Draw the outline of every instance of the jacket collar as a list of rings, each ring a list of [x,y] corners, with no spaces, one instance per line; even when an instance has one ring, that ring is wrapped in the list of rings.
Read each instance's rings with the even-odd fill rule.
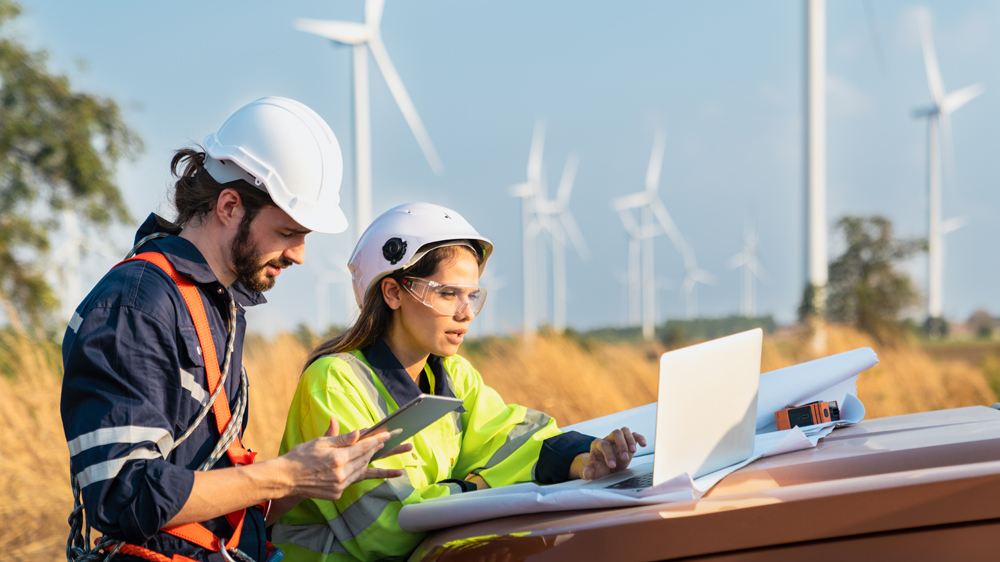
[[[169,236],[152,240],[143,245],[140,251],[154,250],[164,255],[177,271],[200,284],[221,284],[203,256],[194,244],[178,235],[181,229],[175,228],[172,224],[153,213],[151,213],[136,232],[135,243],[145,237],[162,231],[171,235]],[[247,289],[241,282],[236,281],[231,286],[236,302],[244,307],[262,304],[267,302],[261,293]]]
[[[361,350],[370,365],[396,403],[397,407],[401,407],[420,395],[421,391],[418,385],[409,375],[387,345],[382,339],[378,339],[375,343]],[[449,383],[449,376],[444,367],[442,358],[433,354],[428,357],[427,362],[434,376],[434,395],[455,398],[455,394]],[[466,412],[462,406],[454,411],[461,413]]]

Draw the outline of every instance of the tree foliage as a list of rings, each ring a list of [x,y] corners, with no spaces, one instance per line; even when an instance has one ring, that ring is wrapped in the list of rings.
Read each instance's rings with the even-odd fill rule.
[[[19,317],[37,326],[58,302],[58,297],[43,278],[49,246],[49,232],[58,228],[56,217],[61,210],[71,209],[78,213],[81,225],[101,231],[115,222],[129,222],[129,214],[113,175],[114,166],[122,157],[132,157],[142,149],[140,138],[125,125],[118,104],[109,99],[73,90],[68,77],[48,71],[44,51],[29,52],[13,35],[10,25],[20,13],[20,6],[9,0],[0,0],[0,301],[12,325],[20,327]]]
[[[919,296],[910,278],[896,268],[899,263],[926,249],[926,241],[922,239],[901,240],[894,237],[891,222],[882,216],[866,217],[847,216],[837,222],[836,229],[843,233],[847,247],[843,254],[830,263],[827,290],[826,315],[830,320],[852,325],[877,337],[899,332],[901,316],[918,302]]]

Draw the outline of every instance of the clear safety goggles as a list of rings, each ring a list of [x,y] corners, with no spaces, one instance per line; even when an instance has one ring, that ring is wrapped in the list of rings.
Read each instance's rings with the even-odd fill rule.
[[[468,307],[471,307],[472,316],[478,315],[482,308],[486,298],[487,290],[475,285],[444,285],[431,280],[412,277],[404,277],[399,281],[405,290],[417,300],[445,316],[456,316]]]

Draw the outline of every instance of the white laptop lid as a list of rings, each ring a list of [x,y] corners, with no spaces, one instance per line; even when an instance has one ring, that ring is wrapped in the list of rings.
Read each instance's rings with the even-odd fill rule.
[[[747,459],[753,454],[762,343],[762,331],[760,328],[662,354],[660,364],[653,482],[655,486],[685,472],[696,478]]]

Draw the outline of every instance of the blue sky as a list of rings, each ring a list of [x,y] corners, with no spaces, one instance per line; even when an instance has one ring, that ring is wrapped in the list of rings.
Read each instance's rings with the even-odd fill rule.
[[[490,323],[502,329],[519,328],[521,303],[520,202],[506,194],[509,184],[523,182],[534,119],[547,120],[545,163],[552,190],[570,152],[581,155],[571,207],[592,252],[589,262],[569,252],[568,324],[583,329],[621,323],[624,313],[619,274],[625,271],[627,235],[609,205],[612,198],[641,190],[655,130],[664,128],[668,142],[659,195],[696,251],[699,265],[716,276],[716,285],[698,287],[698,310],[702,316],[724,316],[739,311],[739,276],[725,264],[739,250],[746,218],[759,224],[759,257],[769,275],[759,288],[758,310],[791,322],[803,286],[803,3],[790,1],[635,2],[623,7],[595,2],[389,2],[381,24],[384,42],[445,164],[445,175],[434,176],[371,60],[374,210],[378,213],[406,201],[427,200],[457,209],[498,246],[489,268],[504,285],[490,293]],[[173,149],[204,140],[234,109],[264,94],[292,97],[312,106],[330,123],[345,150],[344,205],[353,210],[350,49],[292,29],[294,17],[361,20],[363,1],[73,3],[29,0],[15,31],[32,47],[48,49],[52,68],[68,74],[76,87],[116,99],[147,148],[137,161],[120,166],[119,181],[137,221],[154,209],[170,215],[167,165]],[[911,117],[912,108],[930,103],[915,24],[918,11],[930,10],[945,85],[949,91],[980,81],[988,91],[952,116],[958,183],[944,187],[944,218],[965,215],[972,223],[946,237],[945,314],[961,320],[980,307],[1000,314],[1000,267],[993,241],[1000,239],[1000,199],[994,162],[1000,146],[1000,57],[996,57],[1000,3],[871,1],[828,2],[828,212],[831,222],[846,214],[884,214],[904,237],[926,235],[926,124]],[[251,328],[268,334],[315,320],[315,271],[307,265],[288,270],[267,297],[271,303],[250,314]],[[656,241],[659,320],[684,316],[684,301],[679,291],[684,271],[678,254],[663,236]],[[354,234],[309,236],[306,257],[327,268],[350,254]],[[90,255],[84,281],[91,286],[114,260]],[[331,288],[332,318],[344,319],[343,288]],[[921,290],[925,285],[925,258],[907,264]],[[128,249],[131,233],[122,231],[118,247]],[[839,251],[838,238],[831,236],[831,257]]]

